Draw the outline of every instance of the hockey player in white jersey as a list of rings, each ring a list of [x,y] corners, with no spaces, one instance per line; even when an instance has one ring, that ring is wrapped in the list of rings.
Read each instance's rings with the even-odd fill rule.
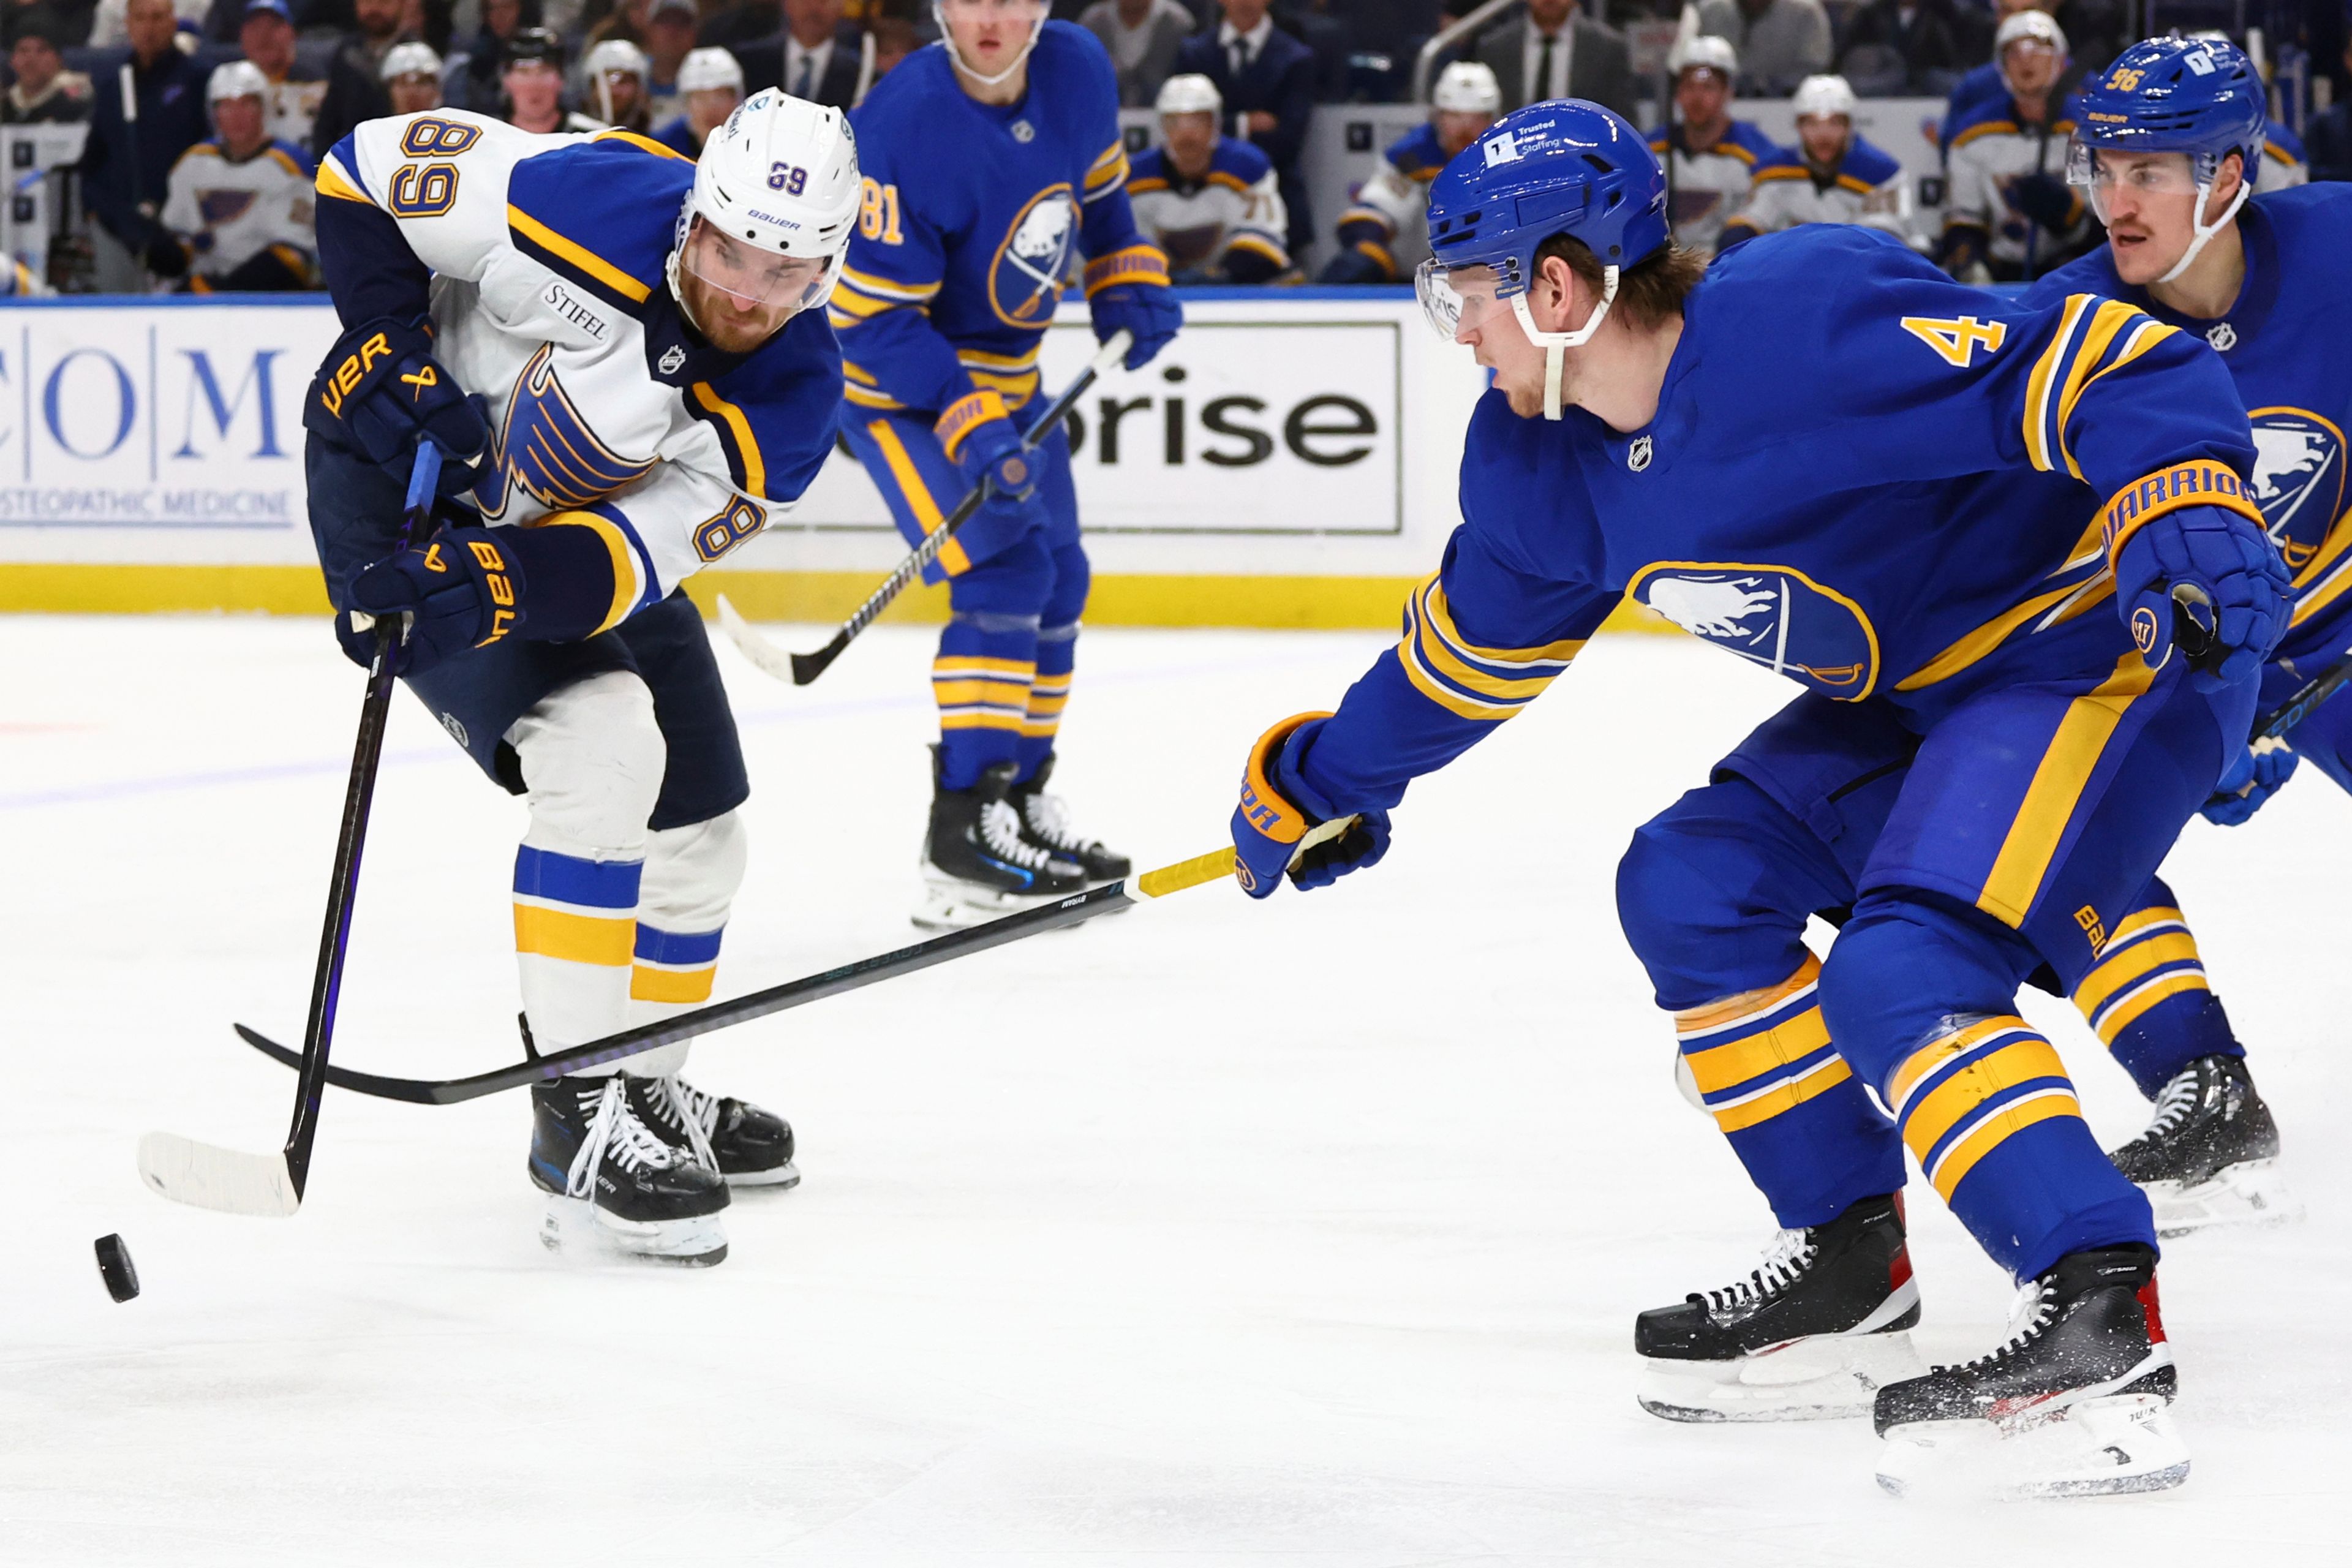
[[[2065,35],[2049,14],[2029,8],[2008,16],[1996,32],[1996,58],[2007,92],[1978,104],[1954,122],[1947,152],[1948,204],[1937,259],[1948,273],[1964,281],[2026,282],[2079,255],[2097,240],[2085,203],[2065,182],[2067,151],[2075,122],[2057,87],[2070,48]]]
[[[161,220],[179,239],[189,261],[184,287],[194,292],[307,289],[316,279],[312,163],[301,149],[268,137],[269,82],[257,67],[241,60],[215,68],[208,81],[207,94],[215,129],[215,138],[192,145],[174,164]]]
[[[1414,253],[1425,247],[1424,212],[1429,184],[1444,165],[1488,128],[1502,110],[1501,90],[1494,71],[1484,63],[1464,61],[1447,66],[1433,88],[1431,118],[1387,148],[1376,172],[1364,182],[1337,225],[1338,253],[1325,266],[1317,280],[1328,286],[1395,282],[1418,263]],[[1408,259],[1401,266],[1396,252],[1409,237]]]
[[[1651,133],[1648,143],[1666,172],[1670,219],[1676,243],[1705,257],[1715,253],[1726,224],[1747,207],[1756,169],[1780,156],[1782,151],[1753,123],[1731,118],[1729,110],[1738,68],[1738,52],[1727,39],[1703,34],[1678,42],[1670,57],[1679,122]]]
[[[1223,95],[1206,75],[1173,75],[1163,84],[1155,102],[1162,142],[1134,158],[1128,185],[1137,227],[1167,253],[1172,280],[1177,283],[1263,284],[1279,278],[1291,268],[1285,237],[1288,217],[1266,154],[1246,142],[1221,134]]]
[[[707,1002],[746,846],[738,810],[749,789],[733,721],[698,616],[677,585],[757,533],[810,482],[830,449],[842,363],[823,310],[857,213],[861,176],[841,114],[768,90],[741,105],[693,162],[631,132],[547,137],[458,111],[369,121],[332,148],[319,171],[321,260],[345,330],[305,399],[310,519],[346,647],[363,661],[373,641],[345,612],[407,617],[399,668],[410,688],[491,778],[528,801],[530,820],[514,865],[514,916],[524,1013],[537,1049],[571,1047]],[[791,1129],[778,1116],[682,1083],[683,1046],[536,1087],[530,1175],[550,1196],[546,1238],[698,1264],[720,1260],[729,1184],[793,1183]],[[404,479],[420,438],[448,453],[434,536],[397,542]]]
[[[1769,159],[1755,171],[1748,206],[1727,221],[1717,244],[1718,254],[1754,236],[1809,223],[1862,225],[1906,237],[1909,207],[1907,181],[1899,162],[1862,137],[1853,126],[1856,96],[1843,76],[1817,75],[1803,79],[1792,99],[1800,145]]]

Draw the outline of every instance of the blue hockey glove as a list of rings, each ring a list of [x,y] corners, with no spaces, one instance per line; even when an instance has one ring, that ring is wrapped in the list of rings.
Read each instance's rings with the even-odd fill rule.
[[[1085,271],[1085,286],[1097,342],[1106,342],[1122,328],[1132,333],[1132,342],[1122,363],[1131,372],[1148,363],[1171,341],[1182,325],[1182,310],[1171,290],[1167,258],[1157,246],[1140,240],[1089,261]]]
[[[2254,677],[2287,626],[2289,579],[2276,548],[2256,524],[2235,510],[2213,505],[2190,504],[2162,511],[2126,531],[2116,549],[2112,508],[2108,525],[2119,612],[2146,662],[2158,668],[2169,658],[2177,637],[2189,657],[2197,689],[2210,691]]]
[[[1018,537],[1028,526],[1028,505],[1036,489],[1037,463],[1023,450],[1021,436],[996,391],[982,390],[965,395],[943,412],[934,426],[945,454],[959,466],[968,483],[976,487],[985,479],[992,485],[992,494],[967,524],[976,538],[1002,530],[1005,538]]]
[[[1307,713],[1285,720],[1262,735],[1249,755],[1231,829],[1236,847],[1236,876],[1251,897],[1262,899],[1274,893],[1286,869],[1293,884],[1305,890],[1328,886],[1349,872],[1378,863],[1390,845],[1390,819],[1385,810],[1358,813],[1356,825],[1336,837],[1310,847],[1291,865],[1300,842],[1311,828],[1343,814],[1305,780],[1294,760],[1305,757],[1328,713]]]
[[[422,322],[404,323],[384,316],[348,330],[331,350],[305,397],[304,427],[405,477],[419,437],[430,437],[446,453],[438,488],[443,497],[457,496],[476,484],[490,439],[484,398],[467,395],[432,356],[432,338]]]
[[[2082,216],[2079,202],[2063,177],[2045,173],[2030,173],[2014,179],[2002,190],[2006,204],[2042,228],[2059,232],[2068,228]]]
[[[2252,817],[2292,775],[2299,763],[2299,756],[2282,741],[2268,736],[2240,754],[2220,781],[2213,795],[2199,810],[2206,820],[2225,826],[2240,826]]]
[[[444,526],[425,544],[407,548],[355,574],[345,596],[350,609],[380,619],[389,616],[412,616],[394,654],[394,673],[418,674],[457,654],[519,632],[524,616],[521,602],[526,585],[518,554],[486,528]],[[348,616],[338,616],[338,633],[348,653],[363,665],[373,658],[373,629],[352,627]]]

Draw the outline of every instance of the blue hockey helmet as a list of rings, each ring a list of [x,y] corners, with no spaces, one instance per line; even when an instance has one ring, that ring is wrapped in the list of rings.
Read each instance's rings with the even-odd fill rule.
[[[1670,237],[1664,173],[1655,156],[1629,122],[1605,108],[1580,100],[1535,103],[1505,116],[1445,166],[1429,188],[1427,222],[1432,255],[1416,274],[1416,289],[1433,326],[1450,340],[1510,309],[1528,340],[1547,351],[1546,418],[1560,417],[1561,352],[1588,342],[1607,317],[1622,273],[1664,247]],[[1526,302],[1540,246],[1556,236],[1569,236],[1589,247],[1605,271],[1602,297],[1583,326],[1570,333],[1539,331]]]
[[[2266,88],[2247,55],[2225,39],[2161,37],[2135,43],[2080,90],[2068,164],[2069,182],[2088,188],[2092,205],[2103,223],[2107,220],[2107,193],[2117,176],[2099,165],[2097,153],[2187,154],[2187,185],[2194,190],[2193,238],[2181,258],[2158,281],[2170,282],[2188,268],[2210,238],[2230,222],[2252,191],[2266,133]],[[2227,210],[2208,225],[2204,208],[2226,155],[2240,154],[2242,184]],[[2128,177],[2151,194],[2186,194],[2179,173],[2151,165],[2132,170]]]

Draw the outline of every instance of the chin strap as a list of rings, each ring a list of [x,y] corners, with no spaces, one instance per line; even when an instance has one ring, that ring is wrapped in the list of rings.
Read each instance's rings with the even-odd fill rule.
[[[1582,346],[1593,337],[1608,316],[1619,287],[1620,270],[1615,265],[1605,268],[1602,293],[1583,327],[1570,332],[1545,332],[1536,326],[1525,290],[1512,298],[1513,310],[1524,333],[1531,342],[1546,351],[1544,418],[1556,422],[1563,416],[1562,387],[1565,349]]]
[[[1040,0],[1041,13],[1028,41],[1007,67],[996,75],[984,75],[968,66],[957,50],[947,26],[942,7],[935,2],[933,7],[934,18],[940,34],[940,39],[957,70],[985,86],[997,86],[1007,80],[1021,69],[1041,37],[1044,26],[1050,12]]]
[[[2242,173],[2239,190],[2221,216],[2208,226],[2200,216],[2192,219],[2192,239],[2177,263],[2155,281],[2159,284],[2169,284],[2179,279],[2193,263],[2210,240],[2231,222],[2252,192],[2252,183]],[[2197,186],[2195,213],[2202,216],[2209,203],[2213,184],[2207,180]]]

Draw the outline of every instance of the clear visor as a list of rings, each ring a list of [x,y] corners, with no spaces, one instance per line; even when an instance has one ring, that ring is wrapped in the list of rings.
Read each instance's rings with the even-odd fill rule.
[[[721,301],[746,314],[761,313],[784,318],[826,300],[837,280],[845,252],[824,258],[791,257],[771,252],[718,232],[697,217],[680,257],[680,269],[719,295]]]
[[[2070,143],[2067,166],[2068,184],[2085,189],[2089,204],[2103,225],[2109,221],[2111,197],[2119,187],[2140,198],[2172,197],[2194,198],[2200,184],[2210,183],[2213,176],[2210,159],[2180,153],[2137,153],[2095,148],[2077,139]]]
[[[1482,331],[1513,311],[1512,299],[1521,290],[1510,288],[1505,277],[1494,268],[1483,265],[1449,268],[1433,257],[1423,261],[1415,274],[1416,295],[1433,329],[1449,341],[1459,341],[1467,333]]]

